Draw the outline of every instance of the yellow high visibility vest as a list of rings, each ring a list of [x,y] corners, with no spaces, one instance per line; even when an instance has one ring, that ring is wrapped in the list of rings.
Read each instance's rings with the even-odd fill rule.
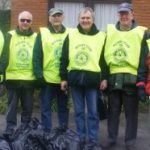
[[[60,76],[59,75],[60,59],[62,51],[62,47],[64,40],[66,37],[69,31],[68,29],[63,33],[51,33],[48,28],[40,28],[42,42],[43,52],[43,74],[46,81],[50,83],[56,83],[56,84],[61,82]]]
[[[100,56],[101,56],[102,49],[104,45],[105,38],[105,34],[104,32],[100,32],[94,35],[86,35],[82,34],[76,29],[70,33],[69,36],[69,60],[68,71],[75,70],[81,70],[97,72],[101,72],[101,69],[99,65]]]
[[[4,38],[2,32],[0,30],[0,56],[1,56],[4,44]],[[4,78],[3,75],[0,75],[0,82],[2,82]]]
[[[105,47],[105,51],[104,55],[108,66],[109,66],[111,75],[112,74],[117,73],[129,73],[135,75],[137,75],[137,71],[139,63],[139,60],[141,48],[141,44],[145,30],[147,29],[144,27],[139,26],[129,31],[118,31],[114,25],[108,25],[107,30],[107,35]]]
[[[8,66],[6,70],[6,80],[12,79],[15,80],[35,80],[35,77],[33,73],[33,66],[32,62],[33,54],[33,48],[36,37],[37,34],[35,33],[30,36],[26,36],[18,35],[14,30],[9,32],[12,36],[9,49],[9,62]]]

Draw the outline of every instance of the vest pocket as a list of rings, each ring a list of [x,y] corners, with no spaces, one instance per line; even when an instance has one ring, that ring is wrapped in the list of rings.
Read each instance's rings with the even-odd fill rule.
[[[136,75],[126,74],[124,76],[124,85],[135,85],[137,81],[137,76]]]
[[[115,75],[111,75],[109,79],[109,83],[112,88],[115,89],[122,89],[123,85],[123,74],[113,74]]]
[[[109,84],[110,88],[117,89],[124,89],[124,87],[133,86],[135,86],[137,80],[137,76],[129,74],[124,74],[118,73],[120,74],[114,74],[110,75],[109,80]]]

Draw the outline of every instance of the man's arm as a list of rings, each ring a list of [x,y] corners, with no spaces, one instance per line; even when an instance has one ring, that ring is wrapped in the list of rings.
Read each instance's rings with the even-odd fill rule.
[[[142,82],[140,81],[145,82],[146,82],[147,78],[148,69],[146,64],[146,60],[149,52],[149,49],[147,44],[146,41],[148,37],[149,36],[147,31],[146,31],[143,38],[141,45],[141,51],[140,55],[139,64],[137,78],[137,82]]]
[[[33,71],[37,79],[43,79],[43,62],[42,64],[43,60],[43,55],[42,46],[41,35],[39,32],[38,35],[37,35],[33,50]]]
[[[68,87],[68,80],[67,73],[68,75],[67,69],[69,62],[69,37],[67,36],[64,42],[62,49],[62,54],[60,60],[60,70],[61,84],[61,90],[66,91],[67,91]]]
[[[62,49],[62,54],[60,60],[60,74],[61,80],[67,80],[68,76],[67,78],[67,69],[69,62],[69,37],[67,36],[64,42]]]
[[[2,52],[0,59],[0,73],[3,74],[4,74],[9,62],[8,58],[9,60],[9,51],[10,43],[12,35],[8,33],[4,36],[4,44]]]

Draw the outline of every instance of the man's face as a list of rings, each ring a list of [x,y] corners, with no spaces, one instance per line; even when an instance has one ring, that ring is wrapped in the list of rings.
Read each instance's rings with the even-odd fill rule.
[[[119,12],[119,17],[120,25],[122,26],[129,27],[127,26],[131,25],[131,23],[133,19],[133,12],[121,11],[123,12]]]
[[[32,18],[31,14],[30,14],[26,12],[24,13],[22,13],[19,18],[18,22],[19,28],[21,31],[27,31],[30,27],[31,29],[32,22]]]
[[[56,27],[54,26],[58,26],[62,25],[63,19],[64,21],[64,16],[62,14],[58,13],[57,14],[51,15],[49,17],[49,21],[52,25],[52,26]]]
[[[90,31],[91,28],[93,23],[94,23],[92,15],[90,11],[86,11],[88,12],[81,12],[81,13],[79,17],[79,23],[83,30],[86,31]]]

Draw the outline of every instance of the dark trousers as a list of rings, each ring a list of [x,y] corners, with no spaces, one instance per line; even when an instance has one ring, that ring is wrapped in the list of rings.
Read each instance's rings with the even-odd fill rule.
[[[51,115],[52,109],[52,100],[56,100],[58,115],[59,126],[62,127],[68,127],[69,112],[68,105],[68,98],[67,94],[60,89],[60,84],[49,84],[47,85],[42,87],[41,92],[41,114],[42,124],[45,131],[50,131],[52,127],[52,119]]]
[[[9,128],[14,128],[16,126],[17,122],[17,107],[20,99],[22,110],[21,117],[21,121],[22,123],[26,123],[30,122],[32,114],[33,102],[33,97],[34,89],[32,88],[8,88],[8,109],[6,119],[8,129]]]
[[[136,93],[131,94],[127,93],[124,91],[119,90],[115,90],[111,92],[110,91],[109,98],[109,102],[108,125],[108,135],[110,142],[116,142],[118,134],[119,122],[119,117],[121,112],[122,106],[123,104],[124,108],[126,122],[125,129],[125,141],[126,145],[133,145],[135,142],[137,135],[138,114],[138,100],[136,94]]]

